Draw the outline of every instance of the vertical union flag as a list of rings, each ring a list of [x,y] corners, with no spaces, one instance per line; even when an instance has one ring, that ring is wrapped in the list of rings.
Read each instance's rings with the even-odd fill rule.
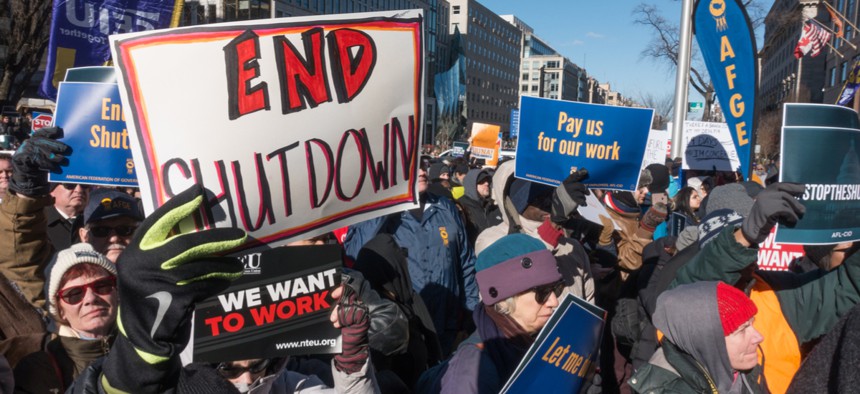
[[[795,57],[799,59],[808,54],[812,57],[816,57],[831,38],[831,34],[816,24],[814,23],[806,22],[804,25],[802,34],[798,42],[794,52]]]
[[[140,0],[136,1],[120,0],[54,0],[46,69],[39,93],[45,98],[56,100],[58,83],[64,79],[67,68],[103,65],[111,60],[108,35],[114,34],[152,30],[177,26],[184,0]]]
[[[746,11],[740,0],[697,0],[693,12],[694,31],[717,97],[723,110],[739,159],[741,172],[745,179],[749,179],[750,174],[755,132],[755,100],[757,93],[756,47],[754,34]]]

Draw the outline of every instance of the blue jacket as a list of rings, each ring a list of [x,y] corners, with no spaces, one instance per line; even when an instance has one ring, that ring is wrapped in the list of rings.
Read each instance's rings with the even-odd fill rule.
[[[355,259],[362,246],[379,232],[391,233],[399,246],[407,250],[409,271],[414,289],[426,303],[445,354],[449,353],[456,333],[470,317],[469,313],[478,303],[478,291],[475,279],[475,257],[472,246],[468,242],[464,224],[456,207],[450,199],[427,193],[425,208],[420,221],[408,211],[376,218],[349,227],[344,244],[348,257]]]

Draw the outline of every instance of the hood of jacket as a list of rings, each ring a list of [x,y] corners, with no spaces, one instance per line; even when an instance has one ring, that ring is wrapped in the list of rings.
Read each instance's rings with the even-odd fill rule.
[[[719,314],[716,292],[717,282],[707,282],[703,281],[680,286],[662,293],[658,298],[656,310],[652,319],[655,327],[660,330],[669,341],[703,365],[715,382],[720,393],[730,393],[734,380],[733,373],[727,352],[725,339]]]
[[[400,306],[405,313],[407,320],[417,316],[425,329],[435,332],[431,317],[421,297],[414,291],[409,271],[406,253],[396,242],[391,234],[380,233],[366,243],[359,253],[355,262],[354,269],[362,273],[366,281],[370,283],[372,289],[381,295],[387,294],[394,297],[394,302]]]
[[[477,181],[479,177],[482,173],[488,174],[490,170],[486,169],[471,169],[466,175],[463,181],[464,195],[465,195],[474,200],[480,202],[484,199],[478,194],[477,189]]]

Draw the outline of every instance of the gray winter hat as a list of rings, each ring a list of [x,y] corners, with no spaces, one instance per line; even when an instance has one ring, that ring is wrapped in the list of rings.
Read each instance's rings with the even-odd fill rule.
[[[753,205],[754,201],[747,193],[746,189],[741,184],[735,183],[731,183],[714,188],[707,196],[706,209],[705,217],[716,211],[725,209],[729,209],[744,217],[747,217]]]

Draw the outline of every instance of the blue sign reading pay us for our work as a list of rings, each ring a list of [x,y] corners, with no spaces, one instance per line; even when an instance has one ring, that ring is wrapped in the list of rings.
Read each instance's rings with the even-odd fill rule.
[[[55,126],[63,128],[64,136],[62,141],[72,148],[68,166],[64,167],[61,174],[50,174],[50,181],[55,182],[91,184],[97,185],[137,187],[137,179],[117,84],[72,82],[64,82],[60,84],[54,122]]]
[[[584,167],[589,171],[589,178],[582,182],[589,187],[632,191],[636,188],[653,117],[653,109],[648,109],[612,106],[528,97],[523,96],[520,105],[520,133],[517,146],[516,177],[552,185],[559,185],[571,172]]]

